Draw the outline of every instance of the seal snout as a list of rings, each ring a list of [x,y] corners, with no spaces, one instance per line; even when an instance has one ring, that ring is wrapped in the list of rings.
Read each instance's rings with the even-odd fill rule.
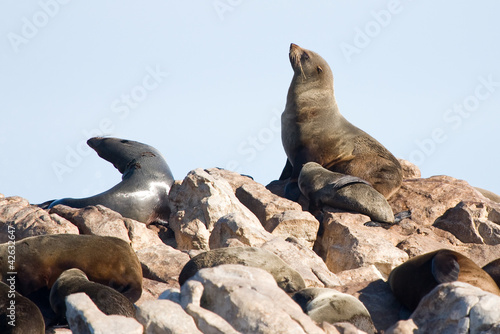
[[[300,62],[302,50],[302,48],[297,45],[293,43],[291,43],[289,51],[289,56],[291,64],[294,69],[297,68],[299,68],[301,66]]]
[[[104,138],[105,137],[93,137],[87,140],[87,145],[94,149],[99,145]]]

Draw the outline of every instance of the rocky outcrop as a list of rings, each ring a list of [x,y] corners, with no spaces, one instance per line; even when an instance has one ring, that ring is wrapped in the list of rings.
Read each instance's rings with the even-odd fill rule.
[[[88,296],[84,293],[77,293],[66,297],[66,317],[73,333],[98,333],[121,334],[143,334],[143,326],[134,319],[119,315],[110,315],[108,316],[101,312]]]
[[[409,327],[417,328],[416,333],[469,333],[473,334],[480,333],[496,333],[500,331],[500,315],[498,311],[500,308],[500,296],[495,295],[463,282],[454,282],[439,285],[426,296],[420,303],[409,319],[410,324],[407,322],[399,322],[387,332],[390,333],[398,333],[398,330]]]
[[[468,330],[472,333],[497,330],[499,319],[490,310],[499,308],[497,297],[460,283],[439,285],[406,321],[399,320],[400,304],[394,297],[386,281],[392,268],[415,256],[443,248],[463,253],[481,267],[500,257],[500,204],[485,197],[466,182],[445,175],[422,179],[417,167],[401,160],[405,176],[402,186],[388,201],[395,214],[408,210],[412,214],[397,220],[395,224],[380,224],[371,222],[369,217],[356,213],[327,208],[315,216],[304,210],[309,205],[303,196],[299,204],[281,197],[285,181],[275,181],[266,187],[243,175],[217,168],[192,170],[182,181],[176,181],[169,194],[172,211],[168,224],[161,222],[146,225],[122,216],[102,206],[77,209],[61,206],[44,210],[19,197],[0,197],[0,241],[7,242],[12,236],[17,241],[29,236],[60,233],[112,235],[131,243],[141,263],[143,274],[143,295],[135,304],[138,308],[138,321],[126,329],[142,332],[201,333],[334,333],[361,332],[356,323],[315,323],[288,294],[279,288],[270,274],[257,268],[229,265],[202,269],[180,286],[179,275],[185,264],[196,255],[209,250],[236,246],[261,248],[275,254],[302,277],[307,288],[331,288],[355,298],[365,306],[377,331],[399,333],[456,330]],[[70,298],[76,315],[70,323],[75,332],[82,326],[122,321],[97,313],[96,318],[86,315],[95,313],[94,306],[81,299]],[[315,304],[320,308],[327,307],[322,301]],[[48,329],[59,333],[65,329]]]
[[[39,207],[30,205],[27,200],[17,196],[5,198],[2,194],[0,200],[0,243],[4,243],[10,240],[9,236],[12,235],[15,240],[20,240],[28,237],[40,235],[63,233],[79,234],[78,228],[66,219],[55,214],[51,214]]]

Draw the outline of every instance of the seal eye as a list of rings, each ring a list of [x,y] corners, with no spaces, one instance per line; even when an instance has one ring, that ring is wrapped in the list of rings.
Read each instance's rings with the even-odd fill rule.
[[[321,66],[317,66],[317,73],[319,74],[323,72],[323,68],[322,70]]]
[[[308,54],[304,52],[301,56],[301,60],[308,60],[310,58]]]
[[[128,140],[121,140],[121,143],[127,143],[130,141]]]

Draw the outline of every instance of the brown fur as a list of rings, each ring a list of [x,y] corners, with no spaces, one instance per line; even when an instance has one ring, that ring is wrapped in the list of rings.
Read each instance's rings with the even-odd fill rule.
[[[123,293],[132,303],[139,299],[142,292],[142,271],[140,263],[135,253],[128,243],[118,238],[90,235],[56,234],[30,237],[16,242],[15,263],[15,268],[17,279],[16,288],[21,294],[28,296],[41,290],[49,290],[63,271],[72,268],[78,268],[85,272],[92,281],[107,285]],[[5,282],[8,272],[14,271],[9,268],[8,260],[7,244],[0,244],[0,279]]]
[[[388,280],[392,291],[398,300],[404,305],[411,310],[415,309],[422,298],[438,285],[443,282],[438,281],[432,271],[433,266],[433,259],[437,258],[434,262],[436,270],[445,272],[447,268],[453,267],[454,263],[458,263],[458,276],[456,280],[467,283],[500,296],[500,290],[492,278],[483,270],[471,260],[459,253],[445,249],[436,251],[417,256],[407,261],[394,269],[391,273]]]
[[[63,272],[52,286],[50,294],[50,303],[53,310],[61,319],[65,317],[66,311],[65,297],[71,294],[82,292],[86,293],[99,309],[106,315],[122,315],[128,317],[135,317],[135,307],[126,297],[115,290],[105,285],[89,281],[85,273],[79,269],[73,268]]]
[[[303,165],[310,161],[316,162],[331,171],[356,176],[367,181],[387,199],[400,187],[402,180],[402,168],[396,158],[382,145],[368,134],[348,122],[340,113],[334,96],[333,81],[333,75],[327,62],[320,56],[313,52],[292,44],[290,48],[290,60],[294,74],[288,93],[286,106],[282,116],[282,141],[290,165],[286,166],[280,179],[290,178],[290,182],[296,182]]]

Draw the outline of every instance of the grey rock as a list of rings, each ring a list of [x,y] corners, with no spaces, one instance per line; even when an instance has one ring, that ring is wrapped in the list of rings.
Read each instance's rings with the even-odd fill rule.
[[[433,226],[448,231],[457,237],[461,241],[465,243],[476,243],[481,244],[496,245],[500,243],[500,204],[490,205],[480,202],[462,202],[453,208],[449,209],[440,217],[434,222]]]
[[[147,301],[140,306],[137,311],[137,320],[145,327],[144,334],[203,334],[197,327],[192,317],[185,312],[179,304],[168,300],[156,300],[154,301]]]
[[[310,213],[305,211],[289,210],[272,215],[263,227],[269,232],[275,236],[279,236],[285,239],[289,237],[293,237],[302,241],[304,245],[305,245],[312,249],[317,236],[320,224],[318,220]]]
[[[79,293],[66,296],[66,317],[71,331],[76,334],[88,334],[92,333],[97,334],[143,334],[143,326],[134,319],[118,315],[113,315],[107,316],[99,310],[85,293]]]
[[[272,275],[279,287],[288,292],[295,292],[305,288],[305,282],[299,273],[293,269],[280,258],[271,252],[263,249],[252,247],[234,247],[230,248],[224,248],[212,250],[198,255],[192,258],[183,268],[179,276],[179,284],[183,285],[186,281],[194,276],[200,269],[214,267],[226,264],[236,264],[263,269]]]
[[[262,245],[261,248],[275,254],[301,275],[304,280],[306,287],[334,287],[342,285],[342,281],[333,273],[329,270],[321,258],[313,251],[304,245],[297,239],[291,237],[284,240],[281,238],[275,238]]]
[[[235,240],[244,245],[251,246],[259,246],[273,238],[271,234],[265,230],[256,217],[249,217],[239,213],[230,213],[220,218],[215,225],[209,239],[209,243],[210,249],[214,249],[218,248],[227,247]]]
[[[317,243],[318,247],[317,252],[322,255],[328,268],[334,273],[338,273],[344,270],[356,269],[365,266],[374,265],[386,278],[393,268],[407,260],[408,256],[405,252],[397,248],[388,240],[390,233],[381,227],[368,227],[363,225],[367,218],[367,216],[334,210],[326,213],[324,217],[323,224],[324,231],[320,241]]]
[[[179,249],[208,249],[208,240],[209,234],[218,220],[225,215],[234,213],[244,217],[250,220],[257,219],[249,209],[239,202],[228,182],[222,179],[216,179],[205,171],[201,169],[197,169],[190,172],[181,183],[176,182],[170,191],[169,198],[172,205],[172,214],[169,221],[170,225],[175,232],[175,236]]]
[[[418,333],[468,333],[472,334],[481,333],[496,333],[500,332],[500,297],[463,282],[454,282],[439,285],[424,297],[417,308],[411,316],[411,318],[418,328]]]
[[[262,269],[237,265],[223,265],[215,267],[203,269],[190,279],[203,283],[203,293],[200,306],[217,314],[223,318],[236,330],[245,333],[324,333],[301,309],[285,292],[278,287],[272,275]]]

